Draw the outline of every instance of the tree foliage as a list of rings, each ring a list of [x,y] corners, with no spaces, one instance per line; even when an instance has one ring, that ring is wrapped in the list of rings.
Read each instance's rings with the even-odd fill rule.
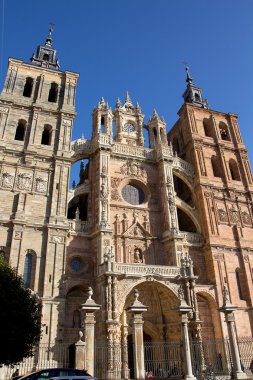
[[[8,266],[0,256],[0,364],[14,364],[26,357],[31,356],[34,345],[39,342],[41,333],[40,320],[40,306],[37,301],[36,296],[32,294],[30,290],[24,288],[21,277],[16,274],[15,270]]]

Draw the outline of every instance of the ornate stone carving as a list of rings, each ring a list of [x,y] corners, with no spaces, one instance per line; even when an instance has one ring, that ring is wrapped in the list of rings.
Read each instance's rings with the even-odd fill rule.
[[[146,171],[141,167],[141,164],[130,159],[129,158],[125,164],[121,166],[120,171],[123,174],[128,176],[132,176],[143,177],[146,175]]]
[[[63,119],[63,124],[67,126],[71,126],[72,125],[72,121],[67,119]]]
[[[250,225],[252,224],[251,217],[247,211],[243,211],[241,215],[242,215],[242,219],[244,224],[248,224]]]
[[[15,174],[13,173],[4,172],[3,175],[2,186],[4,187],[11,188],[13,187],[14,179]]]
[[[6,107],[0,107],[0,112],[4,113],[8,113],[8,110],[10,110]]]
[[[65,237],[63,236],[52,235],[50,241],[54,243],[64,243],[65,239]]]
[[[233,206],[232,206],[229,211],[230,221],[233,223],[238,223],[240,222],[240,218],[238,210]]]
[[[219,254],[214,254],[213,256],[215,260],[224,260],[224,256],[223,253],[217,253]]]
[[[47,191],[47,180],[41,177],[36,177],[36,182],[35,189],[37,192],[44,193]]]
[[[32,174],[28,173],[20,173],[18,174],[17,187],[21,190],[26,190],[30,191],[31,190],[32,180]]]
[[[14,231],[14,239],[22,239],[22,236],[23,232],[21,231]]]
[[[218,208],[218,212],[219,220],[222,222],[228,222],[228,217],[227,213],[224,209],[220,208],[219,210]]]

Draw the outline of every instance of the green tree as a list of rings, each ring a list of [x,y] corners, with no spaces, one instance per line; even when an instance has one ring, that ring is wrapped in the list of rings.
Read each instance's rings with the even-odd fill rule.
[[[22,278],[16,274],[15,270],[9,267],[2,257],[0,257],[0,364],[14,364],[20,361],[24,358],[32,355],[33,347],[39,342],[41,333],[40,314],[40,306],[37,301],[36,296],[32,294],[30,290],[24,288]]]

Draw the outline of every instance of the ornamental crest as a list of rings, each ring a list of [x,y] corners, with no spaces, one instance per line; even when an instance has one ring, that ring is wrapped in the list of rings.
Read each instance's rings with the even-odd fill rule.
[[[17,187],[22,190],[31,190],[32,179],[32,175],[27,173],[20,173],[22,174],[18,174],[18,176]]]
[[[45,193],[47,189],[47,181],[44,179],[40,177],[37,177],[36,180],[35,190],[38,192],[43,193]]]
[[[4,187],[11,188],[13,187],[14,179],[14,173],[10,173],[7,172],[3,173],[3,177],[2,186]]]
[[[121,166],[120,171],[121,173],[125,175],[132,176],[144,177],[146,173],[144,169],[142,168],[140,163],[134,161],[129,159],[125,164]]]
[[[242,214],[242,219],[244,224],[252,224],[251,218],[248,212],[247,211],[243,211]]]
[[[232,206],[229,211],[230,219],[231,222],[234,223],[239,223],[240,221],[239,213],[238,210],[235,209],[234,206]]]
[[[219,210],[218,208],[218,212],[219,220],[222,222],[228,222],[228,217],[227,213],[224,209],[220,208]]]

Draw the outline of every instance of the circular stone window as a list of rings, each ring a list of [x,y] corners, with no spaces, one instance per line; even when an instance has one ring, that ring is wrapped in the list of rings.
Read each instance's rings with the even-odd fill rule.
[[[71,261],[70,265],[71,269],[76,272],[80,271],[82,267],[82,261],[80,259],[76,258],[75,258]]]
[[[143,203],[145,198],[145,196],[144,192],[141,188],[134,184],[128,184],[122,188],[122,196],[125,201],[133,205],[139,205]]]

